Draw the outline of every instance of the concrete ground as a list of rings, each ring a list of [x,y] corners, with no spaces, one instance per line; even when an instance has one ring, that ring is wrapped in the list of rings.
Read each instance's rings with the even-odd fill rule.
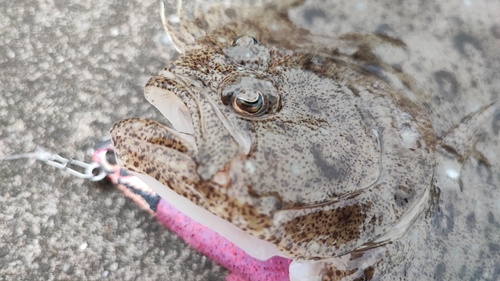
[[[147,80],[165,66],[175,53],[162,29],[159,13],[159,2],[155,0],[101,1],[22,0],[0,2],[0,158],[15,154],[34,151],[38,146],[63,156],[89,161],[88,149],[108,137],[108,130],[115,122],[128,117],[157,117],[158,113],[142,98],[143,87]],[[37,161],[24,159],[0,163],[0,280],[94,280],[98,279],[121,280],[224,280],[227,271],[189,248],[176,236],[172,234],[110,186],[77,178]],[[438,104],[452,104],[453,112],[444,112],[454,125],[470,112],[499,95],[499,63],[500,25],[498,0],[452,2],[457,6],[408,1],[396,9],[382,0],[355,3],[323,10],[312,9],[303,17],[313,32],[323,29],[335,34],[350,31],[378,31],[404,40],[415,55],[410,63],[402,64],[403,69],[440,94],[432,100]],[[487,146],[491,157],[497,156],[499,122],[500,114],[487,140],[494,139],[494,146]],[[495,159],[490,170],[494,182],[500,182],[499,162]],[[470,175],[481,176],[480,170],[469,164]],[[448,123],[444,122],[440,129],[445,130]],[[466,182],[479,182],[472,177]],[[491,194],[498,195],[498,189]]]
[[[34,151],[37,146],[69,158],[89,161],[87,151],[106,137],[113,123],[126,117],[141,116],[152,117],[158,114],[142,97],[143,86],[151,75],[157,73],[170,59],[173,52],[161,25],[158,1],[60,1],[41,1],[0,2],[0,157]],[[76,178],[40,162],[24,159],[0,163],[0,280],[94,280],[104,278],[111,280],[224,280],[227,271],[189,248],[176,236],[172,234],[110,186]]]

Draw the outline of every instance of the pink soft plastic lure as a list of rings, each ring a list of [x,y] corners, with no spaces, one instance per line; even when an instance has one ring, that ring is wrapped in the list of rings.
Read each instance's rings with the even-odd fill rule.
[[[198,223],[183,214],[158,195],[143,182],[118,165],[114,158],[113,147],[110,141],[105,141],[95,147],[92,160],[98,163],[106,173],[108,180],[143,209],[152,214],[166,227],[178,235],[192,247],[212,260],[230,270],[231,274],[226,277],[226,281],[284,281],[289,280],[289,266],[292,260],[281,257],[274,257],[264,261],[253,258],[229,241],[217,233]]]

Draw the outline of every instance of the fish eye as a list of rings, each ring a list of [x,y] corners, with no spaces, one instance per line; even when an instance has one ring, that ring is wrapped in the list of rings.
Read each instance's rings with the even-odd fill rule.
[[[272,82],[268,79],[242,75],[237,75],[226,78],[222,84],[220,89],[221,99],[222,103],[227,106],[236,113],[244,117],[255,117],[276,111],[279,106],[279,98],[278,91]]]
[[[232,45],[242,46],[244,45],[248,46],[253,45],[257,45],[259,44],[258,40],[254,37],[247,35],[242,35],[237,37],[233,40]]]

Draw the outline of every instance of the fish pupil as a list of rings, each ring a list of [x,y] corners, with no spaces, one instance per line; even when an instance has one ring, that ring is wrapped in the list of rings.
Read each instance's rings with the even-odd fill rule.
[[[251,114],[256,114],[260,112],[263,107],[264,102],[262,94],[258,91],[257,94],[255,98],[249,98],[241,97],[239,96],[234,99],[234,105],[232,106],[236,106],[239,109]]]

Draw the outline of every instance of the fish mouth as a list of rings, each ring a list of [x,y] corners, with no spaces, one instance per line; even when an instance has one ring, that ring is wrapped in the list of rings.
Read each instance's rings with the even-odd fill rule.
[[[165,69],[157,76],[152,77],[146,85],[144,94],[147,100],[163,114],[171,124],[170,130],[174,130],[182,141],[188,143],[194,151],[193,158],[197,165],[196,171],[204,181],[210,180],[229,163],[236,157],[249,154],[252,146],[252,141],[250,135],[237,126],[228,114],[227,109],[222,103],[217,92],[203,84],[198,79],[169,71]]]
[[[250,138],[236,130],[212,101],[210,105],[200,104],[195,92],[184,96],[173,90],[178,85],[166,84],[179,82],[179,78],[163,71],[162,76],[153,77],[145,88],[145,96],[169,121],[171,125],[164,125],[152,120],[137,118],[126,119],[115,124],[111,130],[112,139],[118,164],[132,172],[149,186],[158,194],[187,216],[227,238],[253,257],[264,260],[277,255],[284,256],[274,245],[249,234],[207,209],[208,203],[207,194],[200,187],[210,182],[212,187],[231,185],[231,181],[222,183],[218,175],[229,172],[219,167],[225,167],[240,156],[248,154]],[[215,173],[205,178],[200,170],[206,162],[214,168]],[[203,122],[208,118],[212,118],[209,127]],[[210,99],[206,93],[201,93],[205,99]],[[209,138],[217,133],[219,138]]]
[[[184,177],[189,178],[191,182],[198,180],[196,175],[192,172],[196,166],[194,159],[196,152],[196,145],[192,135],[181,133],[169,127],[152,120],[137,118],[131,118],[120,121],[113,126],[110,132],[116,155],[117,163],[131,171],[148,174],[158,180],[168,175]]]
[[[145,95],[147,100],[161,112],[168,122],[160,123],[150,119],[136,118],[126,119],[114,124],[110,132],[115,149],[115,153],[118,164],[131,171],[149,175],[166,186],[170,187],[180,194],[186,189],[190,189],[201,180],[196,171],[198,165],[196,160],[198,153],[198,146],[196,140],[196,128],[192,118],[192,114],[185,102],[175,93],[167,88],[169,82],[174,81],[172,77],[157,76],[150,79],[145,89]]]
[[[169,121],[173,129],[185,136],[193,136],[194,132],[194,126],[190,111],[182,99],[172,91],[164,87],[163,83],[168,83],[177,78],[170,72],[166,71],[162,71],[161,76],[151,78],[146,86],[144,94],[147,100],[160,111],[165,118]]]
[[[214,180],[219,172],[227,170],[228,165],[236,158],[246,157],[250,152],[252,145],[251,135],[238,126],[237,122],[222,103],[217,93],[209,87],[202,85],[200,80],[163,69],[160,75],[152,77],[146,85],[144,93],[147,100],[160,111],[170,124],[165,126],[153,121],[145,120],[130,119],[128,123],[123,121],[116,124],[111,131],[115,144],[118,148],[117,158],[120,152],[119,143],[134,140],[139,143],[148,143],[155,146],[137,150],[130,143],[122,147],[123,155],[129,154],[129,158],[136,158],[138,154],[141,158],[134,161],[144,161],[144,155],[148,154],[150,149],[157,149],[170,150],[185,154],[191,159],[186,159],[202,181]],[[137,165],[127,165],[131,160],[123,161],[126,167],[133,171],[138,171]],[[167,165],[154,161],[161,167]],[[163,154],[176,154],[170,151]],[[165,159],[168,163],[171,160]]]
[[[189,150],[189,155],[193,157],[197,154],[197,149],[194,126],[190,111],[183,100],[173,92],[162,87],[162,82],[165,83],[165,79],[169,81],[176,78],[173,74],[167,71],[162,71],[162,76],[151,78],[146,85],[144,93],[145,97],[152,105],[158,109],[168,122],[165,126],[164,129],[169,132],[163,135],[166,141],[165,146],[183,153],[187,153]],[[168,142],[170,138],[171,143]]]

